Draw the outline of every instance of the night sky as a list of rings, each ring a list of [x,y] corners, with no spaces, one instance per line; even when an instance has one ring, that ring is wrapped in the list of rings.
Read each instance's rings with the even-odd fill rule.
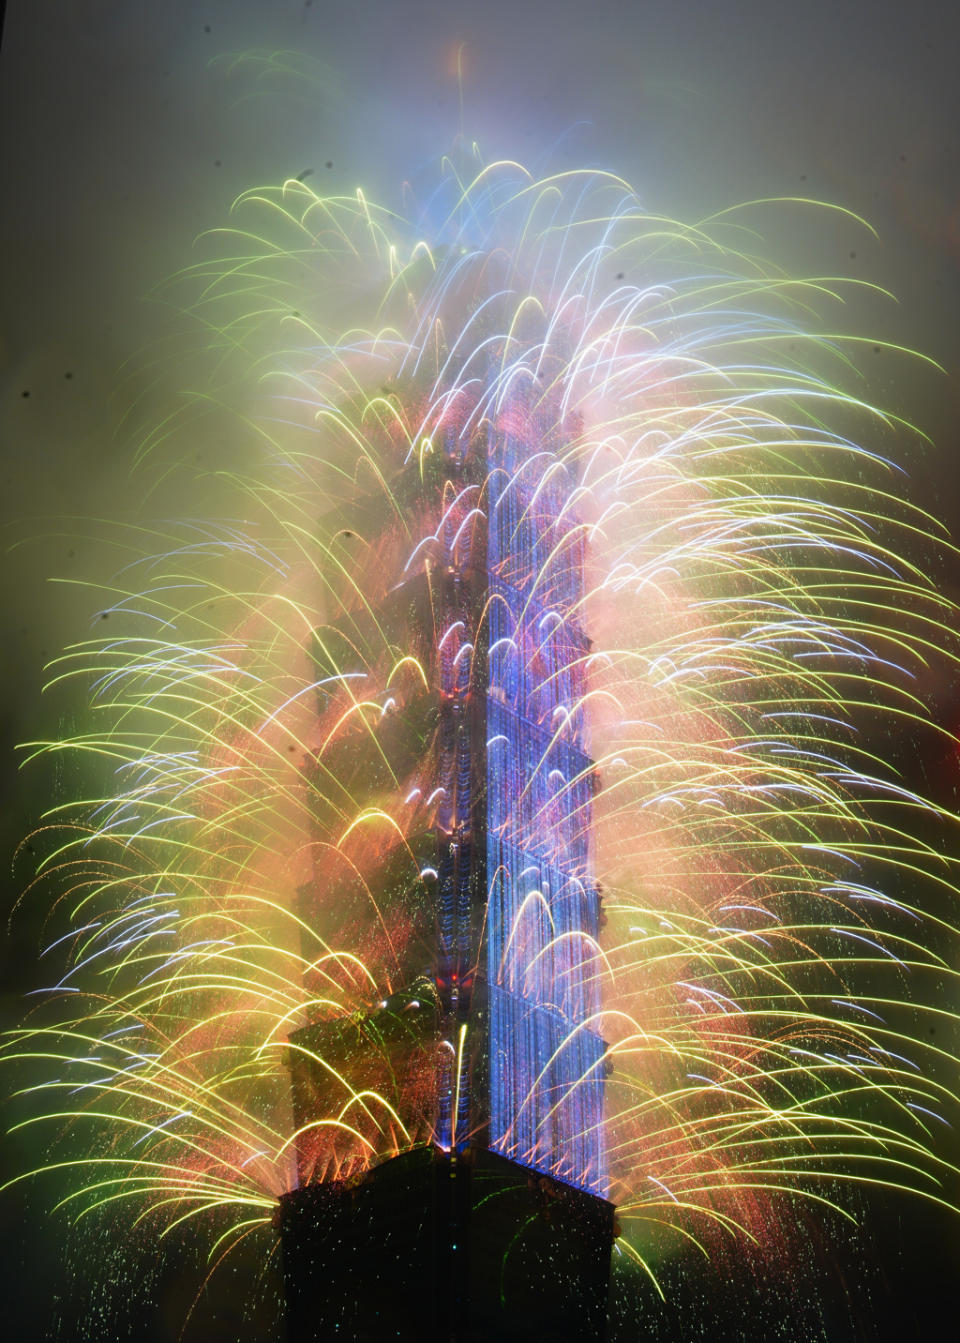
[[[4,613],[0,753],[4,796],[0,841],[5,869],[44,803],[40,784],[17,774],[14,745],[52,729],[39,692],[43,662],[90,627],[96,596],[48,580],[97,577],[107,564],[95,522],[149,514],[129,471],[132,446],[123,426],[124,388],[146,379],[157,309],[144,299],[156,283],[190,260],[195,235],[222,222],[235,195],[253,185],[305,174],[317,191],[355,190],[399,207],[401,182],[421,179],[459,133],[457,49],[464,42],[463,129],[488,158],[514,158],[539,171],[576,166],[606,168],[629,180],[650,211],[694,220],[742,200],[795,195],[831,201],[869,220],[880,241],[849,220],[772,212],[762,250],[790,271],[863,277],[897,295],[849,305],[843,328],[920,350],[944,367],[942,374],[879,348],[863,364],[863,393],[916,423],[933,440],[930,447],[904,446],[914,497],[960,531],[960,76],[960,9],[947,3],[838,0],[789,5],[778,0],[486,0],[482,3],[367,0],[9,0],[0,67],[3,247],[0,251],[0,508]],[[880,1339],[923,1328],[953,1296],[960,1263],[960,1221],[879,1198],[865,1210],[869,1227],[861,1249],[811,1251],[811,1265],[835,1259],[827,1326],[798,1324],[783,1338]],[[59,1243],[36,1194],[0,1204],[0,1223],[9,1237],[7,1302],[23,1338],[70,1338],[78,1294],[65,1286]],[[763,1288],[712,1286],[709,1271],[689,1269],[668,1317],[623,1327],[629,1337],[767,1339],[771,1325],[744,1323]],[[15,919],[5,950],[4,1025],[18,1019],[22,993],[35,982],[36,922]],[[158,1307],[145,1336],[163,1343],[178,1336],[176,1273],[170,1269],[157,1288]],[[960,702],[946,670],[934,669],[927,689],[941,722],[957,727]],[[917,761],[918,778],[949,799],[953,762],[942,756]],[[195,1337],[259,1339],[256,1323],[213,1326]],[[946,589],[960,596],[960,565],[942,556],[934,560]],[[286,53],[273,72],[235,58],[249,52]],[[46,1322],[52,1292],[63,1293],[57,1334]],[[16,892],[30,857],[20,854],[9,889]],[[105,1326],[91,1338],[127,1337],[120,1326]]]

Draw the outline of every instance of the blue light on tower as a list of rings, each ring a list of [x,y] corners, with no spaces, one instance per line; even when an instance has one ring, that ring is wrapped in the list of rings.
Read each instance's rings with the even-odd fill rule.
[[[552,426],[514,393],[510,416],[488,434],[487,616],[489,641],[486,704],[486,875],[487,887],[486,970],[489,998],[490,1147],[513,1160],[601,1196],[607,1192],[602,1124],[604,1043],[596,1029],[599,1000],[598,956],[599,894],[591,876],[590,841],[594,772],[586,747],[583,701],[590,644],[583,630],[585,527],[568,505],[576,483],[557,453],[545,447]]]

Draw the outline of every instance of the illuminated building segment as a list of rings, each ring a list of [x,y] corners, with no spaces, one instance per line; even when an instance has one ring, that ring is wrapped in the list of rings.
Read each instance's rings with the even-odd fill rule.
[[[488,898],[486,957],[489,1005],[490,1146],[514,1160],[595,1193],[606,1193],[602,1132],[604,1043],[595,1030],[600,993],[596,947],[600,899],[591,878],[590,829],[594,772],[586,751],[583,701],[589,643],[582,629],[584,526],[568,506],[576,482],[545,443],[546,429],[527,405],[514,396],[510,415],[489,435],[488,620],[486,846]]]

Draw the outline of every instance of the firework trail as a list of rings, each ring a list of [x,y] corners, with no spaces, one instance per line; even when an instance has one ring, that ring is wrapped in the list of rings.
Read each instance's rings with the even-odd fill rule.
[[[834,1204],[840,1178],[905,1188],[951,1205],[954,1174],[935,1142],[955,1100],[945,1058],[916,1022],[945,974],[953,869],[930,838],[949,819],[898,781],[887,743],[927,719],[914,674],[942,651],[953,610],[910,556],[939,526],[903,500],[902,476],[871,444],[904,426],[854,395],[858,341],[810,333],[850,281],[789,278],[749,253],[754,238],[734,212],[688,227],[646,213],[623,181],[600,173],[564,173],[541,182],[508,163],[461,181],[452,168],[414,225],[362,196],[321,198],[300,181],[244,195],[202,259],[163,291],[184,318],[173,341],[194,388],[140,443],[141,471],[207,432],[223,442],[218,483],[244,521],[186,521],[137,533],[106,601],[110,630],[64,652],[50,675],[89,694],[87,726],[68,740],[35,743],[34,755],[76,755],[102,783],[99,794],[55,807],[42,829],[47,855],[26,899],[50,904],[52,981],[8,1052],[42,1070],[20,1122],[63,1135],[44,1168],[68,1170],[72,1210],[128,1205],[160,1230],[198,1222],[217,1261],[248,1236],[268,1233],[278,1196],[298,1183],[351,1179],[402,1150],[476,1138],[466,1079],[484,1068],[456,995],[485,978],[498,1040],[487,1143],[532,1167],[616,1201],[622,1251],[649,1268],[666,1243],[774,1242],[797,1200]],[[490,909],[480,929],[446,856],[473,806],[486,805]],[[468,701],[485,666],[488,787],[471,776]]]

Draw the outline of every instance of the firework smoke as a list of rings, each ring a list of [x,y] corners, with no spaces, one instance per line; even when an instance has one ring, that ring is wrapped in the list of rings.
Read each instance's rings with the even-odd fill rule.
[[[786,277],[751,254],[746,209],[688,227],[649,215],[619,178],[572,172],[538,182],[510,163],[446,179],[409,219],[356,197],[321,198],[301,181],[244,195],[202,259],[164,290],[182,317],[170,342],[191,389],[140,442],[139,472],[191,471],[188,446],[206,435],[205,498],[222,491],[237,514],[180,521],[118,537],[127,550],[92,637],[51,664],[51,677],[90,696],[82,728],[32,753],[78,759],[98,790],[52,809],[38,834],[47,854],[25,899],[50,906],[47,991],[7,1051],[40,1070],[20,1122],[62,1135],[45,1168],[69,1170],[68,1209],[113,1208],[162,1230],[195,1221],[217,1261],[248,1237],[268,1238],[277,1197],[296,1183],[351,1178],[411,1146],[470,1140],[458,1087],[474,1041],[451,1035],[435,950],[446,935],[430,844],[455,828],[462,769],[436,707],[468,686],[482,648],[544,732],[544,754],[523,777],[490,771],[490,826],[506,850],[519,820],[543,834],[542,866],[516,880],[482,946],[488,983],[567,1022],[556,1046],[577,1063],[566,1082],[518,1057],[494,1147],[618,1203],[621,1250],[649,1271],[681,1241],[721,1254],[741,1240],[779,1250],[798,1202],[837,1204],[837,1180],[879,1182],[953,1205],[955,1176],[936,1146],[956,1099],[945,1059],[923,1031],[952,929],[953,868],[933,841],[948,819],[898,780],[888,743],[927,718],[914,678],[928,659],[944,657],[952,609],[911,555],[941,532],[904,499],[903,477],[875,445],[910,429],[856,396],[858,341],[818,335],[816,314],[842,294],[845,281]],[[472,550],[495,524],[514,539],[538,509],[559,522],[535,532],[520,572],[498,572],[516,598],[489,601],[472,631],[443,594],[444,570],[470,571]],[[564,928],[546,870],[602,893],[602,929]],[[562,1142],[555,1133],[556,1089],[593,1097]],[[604,1075],[603,1130],[589,1080]]]

